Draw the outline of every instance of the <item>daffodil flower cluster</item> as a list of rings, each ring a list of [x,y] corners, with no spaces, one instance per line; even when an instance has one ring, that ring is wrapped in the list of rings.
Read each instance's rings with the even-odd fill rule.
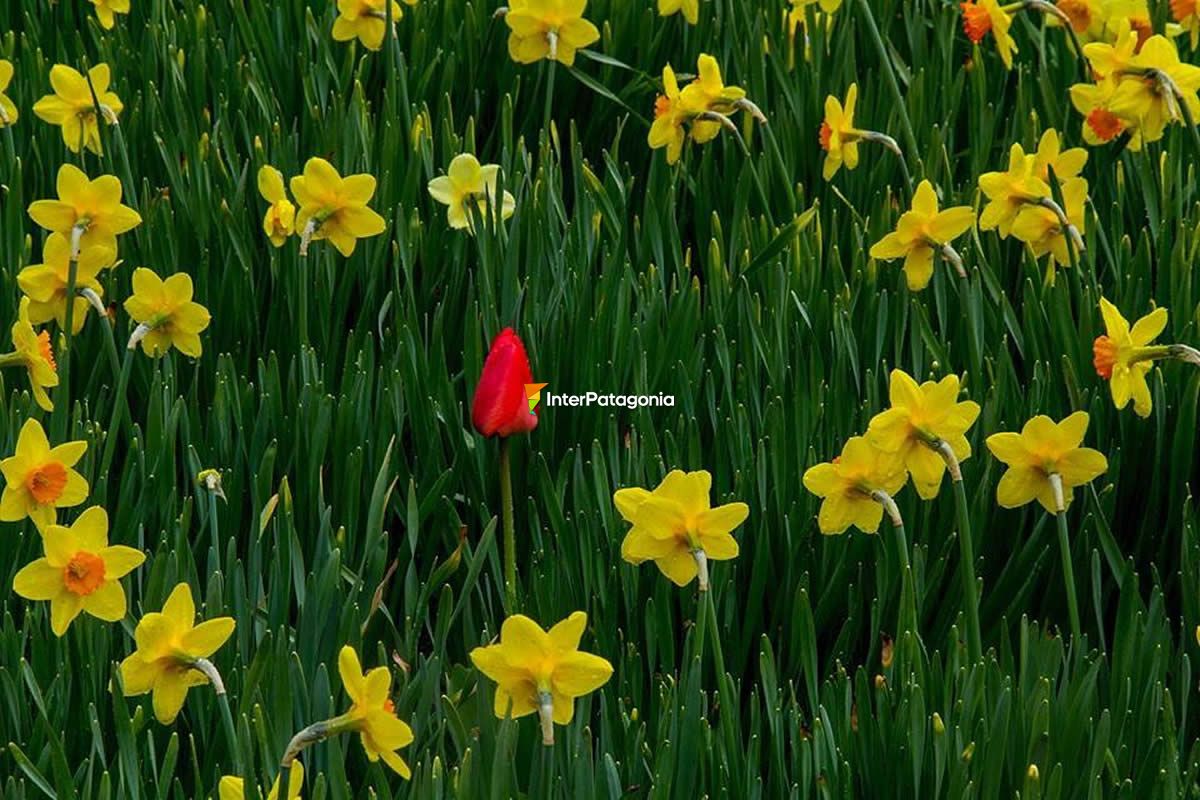
[[[719,65],[715,58],[707,54],[701,54],[697,60],[698,77],[681,88],[674,70],[668,63],[662,71],[663,92],[655,101],[654,118],[646,140],[652,149],[666,148],[667,163],[674,164],[680,159],[685,141],[689,138],[697,144],[709,142],[718,136],[723,128],[738,134],[730,116],[739,110],[744,110],[760,122],[765,122],[765,118],[756,106],[746,98],[746,93],[741,87],[724,85]]]
[[[374,176],[363,173],[343,177],[326,159],[316,157],[308,159],[302,174],[291,179],[290,188],[298,207],[288,199],[280,171],[269,165],[262,166],[258,174],[258,188],[263,198],[269,205],[263,220],[262,228],[273,245],[279,248],[293,233],[300,237],[299,254],[306,257],[311,241],[327,240],[346,258],[354,253],[358,239],[376,236],[386,230],[386,221],[368,205],[374,195],[377,183]]]

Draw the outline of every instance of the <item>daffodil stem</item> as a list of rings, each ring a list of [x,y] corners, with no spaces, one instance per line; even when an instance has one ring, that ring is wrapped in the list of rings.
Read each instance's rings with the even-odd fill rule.
[[[209,523],[212,540],[213,553],[211,557],[209,572],[212,574],[220,569],[220,546],[219,531],[217,515],[218,506],[216,493],[211,490],[208,492],[209,502]]]
[[[538,712],[542,736],[542,742],[544,746],[549,747],[553,746],[555,741],[553,716],[554,712],[552,695],[548,692],[539,692],[538,699]]]
[[[1195,150],[1196,157],[1200,159],[1200,131],[1198,131],[1189,106],[1186,99],[1172,78],[1166,76],[1169,91],[1173,93],[1185,125],[1189,130],[1192,143]]]
[[[278,778],[278,785],[285,794],[290,784],[290,770],[292,765],[301,752],[311,745],[322,741],[339,731],[334,727],[342,718],[336,718],[312,724],[295,734],[288,746],[281,760]]]
[[[509,437],[502,437],[500,443],[499,465],[504,554],[504,578],[507,610],[509,614],[516,613],[517,606],[516,569],[516,549],[510,461],[510,444]]]
[[[923,166],[919,155],[918,146],[913,127],[907,111],[904,98],[896,78],[894,66],[880,32],[870,5],[870,0],[859,0],[859,5],[869,33],[878,53],[883,69],[885,80],[893,97],[901,122],[907,150],[916,161],[918,171],[923,173]]]
[[[240,748],[227,694],[221,675],[212,662],[205,658],[197,658],[191,664],[192,669],[202,673],[208,678],[212,685],[218,700],[224,727],[234,767],[234,777],[243,777]]]
[[[105,478],[105,490],[106,496],[108,483],[111,479],[110,469],[115,451],[115,447],[118,436],[117,431],[122,422],[122,415],[126,406],[126,395],[131,372],[134,353],[133,349],[127,349],[122,363],[117,385],[113,398],[113,406],[109,426],[105,433],[105,442],[99,474]]]
[[[1056,510],[1056,520],[1065,587],[1067,598],[1073,644],[1082,644],[1082,631],[1078,605],[1074,573],[1061,475],[1052,472],[1048,477],[1052,489]]]
[[[734,726],[734,710],[736,706],[736,700],[726,672],[720,632],[718,628],[713,591],[701,592],[702,601],[707,607],[707,614],[709,618],[708,630],[713,652],[714,664],[717,675],[718,694],[720,701],[720,719],[727,750],[726,758],[733,777],[733,785],[739,785],[738,769],[740,749]]]
[[[937,448],[947,465],[953,487],[959,529],[958,536],[960,551],[962,586],[964,597],[968,650],[972,662],[978,661],[982,656],[982,648],[979,615],[979,601],[974,566],[975,559],[967,499],[959,463],[948,443],[941,441]]]
[[[556,73],[557,61],[551,59],[547,66],[547,76],[545,98],[544,102],[543,129],[546,134],[548,143],[550,143],[550,122],[552,113],[553,99],[553,95]]]
[[[56,393],[60,402],[55,406],[54,429],[57,438],[62,439],[69,422],[71,404],[70,397],[70,371],[72,336],[74,320],[74,300],[78,274],[78,249],[73,245],[68,267],[66,290],[66,301],[63,331],[64,343],[59,359],[60,363],[60,383]],[[78,225],[72,230],[73,242]]]

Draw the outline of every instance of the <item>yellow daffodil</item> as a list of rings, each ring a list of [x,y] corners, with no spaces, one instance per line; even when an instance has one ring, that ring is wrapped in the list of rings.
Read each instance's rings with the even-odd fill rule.
[[[698,77],[681,90],[680,97],[681,108],[692,117],[691,136],[698,144],[710,141],[719,134],[724,123],[719,117],[733,113],[737,103],[745,98],[745,90],[736,86],[725,86],[718,63],[711,55],[702,53],[698,58]],[[710,115],[718,115],[718,119],[710,119]]]
[[[504,19],[511,31],[508,43],[510,57],[518,63],[529,64],[546,58],[557,61],[569,67],[573,65],[577,51],[599,41],[599,31],[594,24],[583,18],[588,0],[512,0]]]
[[[692,472],[672,470],[652,492],[639,488],[621,489],[614,494],[614,502],[621,516],[633,526],[622,543],[622,558],[636,565],[652,559],[663,574],[678,586],[685,586],[699,575],[699,589],[704,592],[708,587],[707,561],[737,558],[740,546],[730,533],[745,521],[749,512],[748,506],[740,501],[710,508],[711,473],[703,470]]]
[[[613,672],[611,664],[601,657],[580,651],[579,645],[587,623],[587,614],[578,610],[546,632],[532,619],[519,614],[508,617],[502,624],[499,643],[473,649],[470,654],[471,660],[482,673],[497,684],[493,711],[498,718],[519,718],[538,711],[545,744],[553,744],[553,724],[568,725],[574,716],[574,699],[595,691],[607,683]]]
[[[269,204],[263,222],[263,229],[274,247],[280,247],[294,231],[295,215],[295,207],[287,198],[282,175],[279,170],[269,165],[265,165],[259,169],[257,177],[258,188],[261,195]]]
[[[664,92],[655,99],[654,119],[647,137],[648,144],[653,150],[665,147],[668,165],[678,163],[686,136],[685,124],[689,117],[682,107],[681,94],[675,73],[669,64],[663,68],[662,77]]]
[[[41,532],[45,556],[26,565],[14,578],[13,589],[19,595],[29,600],[50,602],[51,627],[55,635],[61,637],[79,613],[85,612],[106,622],[119,622],[126,614],[126,597],[119,580],[144,562],[145,554],[131,547],[108,544],[108,518],[103,508],[93,506],[82,513],[70,527],[50,525]]]
[[[1146,142],[1161,140],[1166,125],[1172,122],[1184,122],[1183,104],[1194,122],[1200,118],[1200,97],[1196,94],[1200,86],[1200,68],[1180,61],[1178,52],[1173,42],[1161,35],[1155,35],[1146,41],[1140,50],[1119,73],[1120,80],[1110,102],[1112,112],[1129,121],[1137,123]]]
[[[1046,254],[1050,255],[1050,269],[1056,264],[1066,266],[1070,264],[1068,236],[1074,238],[1074,234],[1066,230],[1055,211],[1039,205],[1025,205],[1018,214],[1011,228],[1011,234],[1028,245],[1035,259],[1039,259]],[[1063,182],[1061,186],[1065,214],[1070,225],[1082,236],[1085,231],[1086,220],[1084,210],[1088,189],[1087,180],[1076,177]]]
[[[811,6],[816,6],[824,15],[830,15],[834,13],[841,7],[843,0],[790,0],[790,7],[786,15],[788,32],[790,37],[794,37],[798,29],[802,27],[807,27],[807,9]]]
[[[358,732],[368,759],[373,762],[382,759],[387,766],[405,779],[411,778],[411,769],[396,752],[412,743],[414,738],[411,728],[396,717],[394,706],[390,698],[391,674],[386,666],[378,667],[364,674],[356,651],[347,644],[339,652],[338,667],[343,686],[352,704],[350,710],[332,722],[334,730]]]
[[[218,784],[219,796],[218,800],[244,800],[244,779],[232,776],[223,776]],[[300,800],[304,776],[303,765],[299,762],[293,762],[289,774],[289,786],[286,800]],[[279,780],[277,776],[267,796],[267,800],[278,800],[279,790]]]
[[[29,205],[28,212],[33,221],[46,230],[61,234],[71,240],[76,252],[95,245],[106,246],[115,252],[117,247],[116,236],[137,227],[143,221],[137,212],[121,203],[122,189],[120,181],[113,175],[103,175],[92,180],[81,170],[71,164],[64,164],[59,168],[56,184],[58,200],[39,200]]]
[[[133,294],[124,302],[125,310],[139,325],[131,339],[130,348],[139,342],[147,355],[156,357],[165,355],[173,346],[185,355],[198,359],[203,351],[199,333],[208,327],[211,318],[207,308],[193,301],[193,285],[191,277],[185,273],[177,273],[163,280],[149,268],[137,268],[132,275]]]
[[[826,181],[831,180],[844,164],[849,171],[855,169],[859,161],[858,144],[862,134],[854,126],[854,118],[858,93],[857,83],[852,83],[848,90],[844,106],[836,97],[829,95],[825,101],[825,114],[819,133],[820,146],[826,153],[823,165],[823,176]]]
[[[1084,117],[1081,130],[1084,141],[1091,146],[1098,146],[1109,143],[1126,132],[1130,134],[1127,147],[1134,152],[1141,150],[1142,143],[1141,133],[1136,124],[1122,119],[1111,110],[1111,101],[1117,86],[1117,81],[1113,78],[1105,78],[1094,84],[1079,83],[1070,87],[1069,94],[1073,105]]]
[[[960,3],[963,14],[963,28],[969,39],[975,44],[979,44],[989,32],[995,37],[997,51],[1007,69],[1012,69],[1013,55],[1017,53],[1018,49],[1010,33],[1012,18],[1010,6],[1002,6],[995,0],[967,0]]]
[[[1034,159],[1033,173],[1041,180],[1048,181],[1051,168],[1057,180],[1062,182],[1079,176],[1088,159],[1088,152],[1082,148],[1061,149],[1059,133],[1051,127],[1042,133]]]
[[[1006,172],[992,172],[981,175],[978,182],[979,188],[989,200],[979,217],[979,225],[982,230],[997,229],[1002,237],[1007,237],[1020,211],[1031,203],[1036,203],[1050,196],[1050,187],[1035,174],[1035,155],[1026,155],[1020,144],[1014,143],[1010,149],[1009,165]]]
[[[196,668],[197,660],[210,658],[231,636],[236,625],[232,617],[222,617],[195,624],[196,610],[189,584],[179,582],[168,597],[161,611],[148,613],[139,621],[134,633],[137,650],[122,661],[120,668],[124,695],[128,697],[152,693],[154,713],[159,722],[165,725],[172,724],[182,708],[190,688],[209,683],[209,676]]]
[[[699,0],[657,0],[658,15],[666,17],[678,13],[682,14],[688,24],[697,25],[699,18]]]
[[[42,97],[33,107],[34,114],[48,123],[61,127],[64,142],[71,152],[78,153],[85,147],[97,155],[102,155],[97,109],[109,124],[115,124],[124,106],[118,96],[109,89],[111,77],[108,65],[101,63],[90,69],[86,78],[76,70],[58,63],[50,70],[50,81],[55,94]]]
[[[357,39],[369,50],[377,51],[381,49],[386,30],[387,14],[386,0],[337,0],[338,16],[334,23],[332,34],[334,40],[341,42]],[[391,4],[391,15],[393,22],[399,20],[403,14],[401,6],[393,0]]]
[[[1136,37],[1136,48],[1139,49],[1154,33],[1147,0],[1104,0],[1106,17],[1106,28],[1109,40],[1119,40],[1126,32],[1133,31]],[[1167,35],[1175,35],[1178,31],[1178,26],[1168,22],[1166,29]]]
[[[1200,42],[1200,3],[1196,0],[1169,0],[1169,6],[1172,18],[1189,36],[1191,49],[1195,50]]]
[[[938,382],[928,381],[918,385],[914,379],[902,370],[897,369],[892,371],[889,390],[891,408],[874,416],[865,435],[869,443],[882,452],[895,455],[910,475],[920,497],[927,500],[936,497],[947,465],[943,450],[948,447],[956,464],[971,456],[971,448],[965,434],[979,417],[980,405],[971,401],[958,401],[960,382],[956,375],[947,375]]]
[[[328,161],[314,157],[306,163],[303,175],[292,178],[290,184],[292,193],[300,207],[295,220],[295,229],[301,232],[301,255],[306,254],[308,240],[328,239],[342,255],[348,257],[354,252],[357,239],[378,235],[386,229],[386,221],[367,205],[376,190],[376,179],[368,174],[358,174],[342,177]]]
[[[1098,80],[1108,77],[1117,77],[1130,63],[1140,48],[1138,31],[1132,30],[1128,19],[1122,19],[1116,23],[1111,42],[1105,41],[1093,42],[1084,46],[1083,51],[1093,74]]]
[[[652,149],[667,148],[667,162],[674,165],[679,159],[685,139],[689,132],[694,141],[701,144],[714,139],[724,127],[733,126],[728,116],[740,109],[745,109],[760,121],[766,120],[759,109],[748,101],[742,87],[724,85],[718,61],[710,55],[702,53],[698,58],[698,77],[681,90],[674,72],[669,64],[663,68],[663,93],[656,98],[654,119],[646,141]]]
[[[13,102],[5,93],[15,72],[11,61],[0,59],[0,129],[15,124],[19,118],[19,111]]]
[[[21,270],[17,277],[18,286],[29,299],[29,320],[36,326],[55,319],[61,329],[65,326],[71,253],[70,241],[60,233],[53,233],[47,238],[43,251],[43,263],[29,266]],[[77,290],[89,290],[98,298],[103,295],[103,289],[97,278],[102,270],[114,264],[116,251],[107,245],[99,244],[83,249],[76,264],[75,286]],[[91,306],[87,298],[75,296],[72,314],[72,334],[78,334],[82,329]]]
[[[975,220],[974,210],[968,206],[959,206],[939,211],[937,198],[931,182],[924,180],[919,185],[913,197],[912,208],[901,216],[895,229],[871,247],[870,256],[875,259],[888,260],[905,257],[904,267],[908,288],[913,291],[923,290],[928,284],[933,274],[933,260],[935,252],[940,253],[962,273],[961,260],[949,243],[969,229]]]
[[[30,298],[21,297],[18,319],[12,326],[11,335],[14,351],[0,356],[0,366],[16,366],[24,368],[28,374],[34,399],[43,410],[51,411],[54,407],[45,389],[57,386],[59,381],[55,359],[49,333],[45,331],[36,331],[30,321]]]
[[[90,490],[86,479],[73,468],[87,451],[87,441],[70,441],[52,448],[41,424],[36,419],[28,419],[21,428],[13,455],[0,462],[0,469],[6,484],[0,499],[0,521],[13,522],[29,517],[41,531],[56,522],[56,509],[77,506],[85,501]]]
[[[115,24],[114,14],[126,14],[130,12],[131,4],[130,0],[90,0],[94,7],[97,18],[102,28],[106,30],[111,30]]]
[[[867,533],[875,533],[880,525],[885,505],[905,485],[907,474],[903,462],[893,453],[886,453],[871,445],[866,438],[855,436],[846,442],[840,455],[831,462],[818,464],[808,469],[803,476],[803,483],[806,489],[823,499],[818,516],[818,527],[823,534],[841,534],[852,525]]]
[[[1132,327],[1111,302],[1102,296],[1099,303],[1107,334],[1096,338],[1093,345],[1094,367],[1099,376],[1109,381],[1112,398],[1116,409],[1124,409],[1132,398],[1135,414],[1144,418],[1150,415],[1152,408],[1151,395],[1146,376],[1151,370],[1153,360],[1170,356],[1170,346],[1151,344],[1165,329],[1168,319],[1168,309],[1160,307],[1138,320]]]
[[[1107,471],[1107,460],[1101,452],[1081,446],[1089,421],[1088,413],[1079,411],[1056,423],[1049,416],[1039,415],[1029,420],[1019,434],[1010,432],[994,434],[987,439],[987,446],[996,458],[1008,466],[997,487],[997,502],[1004,508],[1019,507],[1037,499],[1049,513],[1056,513],[1070,504],[1074,487],[1085,484]]]
[[[472,230],[472,209],[477,209],[482,218],[495,220],[499,165],[494,164],[482,165],[472,154],[460,154],[451,161],[446,174],[430,181],[427,188],[434,200],[447,206],[447,221],[451,228]],[[501,219],[508,219],[515,212],[515,197],[506,190],[499,204]]]

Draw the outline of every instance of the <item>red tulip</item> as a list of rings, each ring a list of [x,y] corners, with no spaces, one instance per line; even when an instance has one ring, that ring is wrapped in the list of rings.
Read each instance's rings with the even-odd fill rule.
[[[485,436],[508,436],[519,433],[527,433],[536,427],[539,418],[528,407],[525,385],[533,383],[531,368],[522,341],[511,328],[504,328],[493,341],[473,399],[472,417],[475,428]]]

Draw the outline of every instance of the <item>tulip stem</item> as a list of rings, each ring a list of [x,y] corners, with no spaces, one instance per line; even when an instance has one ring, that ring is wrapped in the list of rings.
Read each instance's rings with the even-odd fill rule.
[[[946,463],[953,487],[959,528],[958,537],[960,548],[961,571],[965,608],[968,650],[972,662],[978,661],[982,656],[982,648],[979,615],[979,600],[974,565],[975,559],[967,499],[959,462],[949,444],[940,440],[935,448]]]
[[[516,550],[510,460],[510,443],[508,437],[501,437],[499,462],[504,554],[504,577],[507,611],[510,614],[516,613],[517,606],[516,567]]]
[[[1057,511],[1055,515],[1056,519],[1064,579],[1073,643],[1082,645],[1082,631],[1078,605],[1075,580],[1061,476],[1055,472],[1048,476],[1053,492]]]

